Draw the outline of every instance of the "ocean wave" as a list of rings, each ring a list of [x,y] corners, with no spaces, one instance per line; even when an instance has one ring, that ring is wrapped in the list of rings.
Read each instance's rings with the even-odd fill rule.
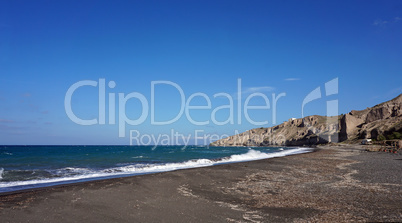
[[[250,161],[278,157],[309,152],[312,150],[308,148],[296,148],[272,153],[265,153],[257,150],[249,149],[247,153],[235,155],[220,159],[196,159],[178,163],[136,164],[131,164],[124,166],[117,167],[98,170],[94,169],[84,168],[68,167],[56,170],[56,175],[59,177],[51,178],[38,179],[23,181],[0,182],[0,192],[10,191],[52,185],[61,184],[79,181],[97,179],[110,178],[131,175],[135,175],[151,173],[164,172],[182,169],[197,168],[221,164],[230,163]],[[1,179],[4,169],[0,168],[0,179]]]
[[[70,167],[65,167],[67,168],[63,168],[55,170],[56,171],[50,171],[54,173],[53,174],[61,176],[76,175],[83,175],[95,173],[97,171],[88,168]]]
[[[245,154],[235,155],[231,155],[229,159],[226,161],[231,162],[240,162],[256,160],[272,158],[298,154],[304,153],[311,152],[311,148],[298,148],[294,149],[284,150],[283,151],[272,153],[266,153],[251,149],[246,153]],[[225,160],[226,159],[221,160],[224,162]]]
[[[4,168],[0,168],[0,181],[3,177]]]

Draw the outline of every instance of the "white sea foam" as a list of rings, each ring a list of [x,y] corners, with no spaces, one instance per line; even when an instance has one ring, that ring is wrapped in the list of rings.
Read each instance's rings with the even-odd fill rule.
[[[62,175],[68,173],[72,173],[85,175],[86,174],[90,174],[94,173],[94,171],[88,168],[69,167],[65,167],[67,168],[57,169],[56,172],[57,174],[61,174]]]
[[[181,169],[185,169],[203,167],[219,164],[240,162],[265,159],[303,153],[311,152],[311,149],[307,148],[296,148],[294,149],[285,150],[273,153],[266,153],[251,149],[247,153],[236,155],[232,155],[229,157],[218,160],[204,159],[189,160],[189,161],[178,163],[152,164],[137,164],[105,169],[103,170],[95,170],[84,168],[79,168],[69,167],[58,170],[59,173],[66,172],[73,172],[77,174],[57,178],[22,181],[6,182],[0,182],[0,192],[15,190],[25,188],[38,187],[42,184],[49,185],[67,183],[87,179],[105,178],[116,177],[127,175],[133,175],[151,173],[171,171]],[[0,168],[0,179],[3,172],[3,168]],[[22,188],[13,189],[9,187],[15,187],[17,186]]]
[[[144,158],[144,156],[133,156],[135,157],[131,157],[134,158]]]
[[[0,168],[0,181],[3,177],[1,176],[3,176],[4,168]]]

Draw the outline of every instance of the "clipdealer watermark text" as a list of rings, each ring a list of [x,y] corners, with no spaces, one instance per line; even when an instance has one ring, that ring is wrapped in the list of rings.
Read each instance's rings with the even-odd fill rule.
[[[137,126],[142,124],[150,117],[150,124],[156,126],[172,124],[177,121],[184,115],[190,123],[196,126],[202,126],[209,125],[212,121],[213,125],[242,124],[243,115],[247,122],[253,125],[259,126],[268,124],[268,120],[256,121],[250,117],[249,111],[254,110],[272,110],[272,116],[273,124],[276,124],[276,114],[278,100],[282,97],[286,96],[286,93],[275,94],[271,94],[271,101],[266,94],[259,92],[252,93],[245,98],[244,105],[242,99],[243,96],[242,91],[241,79],[237,79],[237,91],[234,99],[232,95],[224,92],[220,92],[213,95],[212,98],[223,98],[227,99],[227,104],[221,105],[213,108],[211,97],[204,93],[200,92],[193,93],[188,98],[181,87],[176,83],[169,81],[151,81],[150,87],[151,91],[150,101],[142,94],[138,92],[132,92],[128,94],[121,93],[117,93],[117,106],[116,103],[116,92],[108,92],[108,120],[106,120],[106,95],[107,89],[114,89],[117,84],[113,81],[109,81],[106,87],[106,80],[101,78],[97,81],[91,80],[85,80],[79,81],[70,86],[66,93],[64,103],[66,113],[70,120],[79,125],[103,125],[107,124],[114,125],[118,121],[118,137],[126,137],[126,125]],[[158,121],[155,113],[155,99],[157,96],[154,89],[161,85],[170,86],[180,94],[180,110],[173,119],[162,121]],[[72,107],[72,97],[76,90],[85,87],[98,87],[98,117],[91,119],[82,119],[75,114]],[[126,105],[129,100],[136,100],[140,102],[141,106],[139,109],[141,115],[136,119],[131,119],[127,117],[126,110]],[[207,110],[211,111],[209,120],[196,121],[190,112],[196,110]],[[218,111],[226,111],[228,115],[227,119],[222,121],[218,121],[216,115]],[[201,105],[190,105],[191,101],[197,97],[205,99],[205,104]],[[263,105],[249,105],[252,98],[259,98],[263,100]],[[118,106],[117,121],[116,118],[116,107]],[[237,117],[233,114],[236,108]]]
[[[126,137],[126,126],[139,126],[148,120],[152,126],[157,126],[170,125],[185,116],[188,122],[195,126],[205,126],[211,124],[219,126],[226,125],[242,124],[243,118],[250,124],[257,126],[268,125],[268,115],[258,121],[249,116],[249,112],[253,110],[271,110],[272,114],[272,124],[276,124],[277,114],[277,104],[279,99],[287,95],[283,92],[278,94],[274,93],[269,96],[261,92],[253,92],[246,96],[243,95],[241,79],[237,79],[237,90],[235,94],[231,94],[223,92],[216,93],[210,96],[202,92],[191,93],[187,98],[182,88],[176,83],[167,80],[151,81],[150,86],[150,100],[141,93],[134,91],[128,94],[113,92],[117,85],[115,81],[111,80],[106,84],[106,80],[101,77],[98,81],[92,80],[85,80],[79,81],[70,86],[65,95],[64,105],[66,113],[70,120],[79,125],[113,125],[118,124],[118,137],[122,138]],[[170,133],[156,135],[150,134],[141,134],[139,130],[129,130],[130,145],[176,145],[181,144],[188,145],[191,138],[197,146],[199,141],[204,145],[214,141],[229,137],[229,135],[205,134],[201,129],[196,127],[193,135],[189,134],[185,135],[171,129]],[[77,116],[72,107],[72,98],[78,88],[97,88],[98,96],[97,100],[98,106],[98,118],[84,119]],[[172,88],[178,92],[180,101],[179,111],[176,116],[168,120],[161,121],[156,115],[155,110],[155,99],[161,96],[156,93],[156,89],[162,86]],[[325,95],[325,97],[338,94],[338,77],[326,82],[323,89],[319,86],[310,92],[305,96],[301,105],[301,114],[304,118],[304,109],[306,105],[321,98]],[[330,97],[326,101],[326,117],[334,116],[338,116],[338,100]],[[135,109],[134,113],[140,111],[140,116],[136,119],[130,119],[127,115],[127,111],[126,106],[128,102],[136,100],[142,105]],[[191,111],[202,110],[210,112],[209,119],[203,120],[197,120],[191,115]],[[213,107],[211,102],[217,98],[226,99],[227,103],[225,104]],[[226,120],[218,120],[216,114],[221,111],[226,112],[227,116]],[[199,98],[203,99],[205,103],[201,105],[190,105],[195,98]],[[251,105],[250,101],[254,98],[259,98],[260,105]],[[307,127],[312,131],[316,133],[321,131],[312,125]],[[325,125],[330,126],[328,118]],[[234,135],[240,134],[236,129]],[[128,113],[134,111],[129,109]],[[119,110],[116,115],[116,108]],[[106,104],[106,95],[108,99]]]

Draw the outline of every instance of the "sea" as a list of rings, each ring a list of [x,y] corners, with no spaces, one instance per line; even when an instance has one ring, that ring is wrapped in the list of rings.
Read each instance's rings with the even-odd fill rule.
[[[199,146],[0,146],[0,193],[79,182],[146,174],[192,168],[196,168],[230,163],[250,161],[310,152],[311,148],[279,147],[221,147]]]

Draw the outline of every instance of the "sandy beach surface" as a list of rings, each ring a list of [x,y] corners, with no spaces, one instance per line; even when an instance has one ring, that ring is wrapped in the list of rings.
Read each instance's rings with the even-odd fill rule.
[[[193,169],[74,184],[0,195],[0,222],[6,222],[308,222],[389,221],[402,221],[402,155],[377,152],[365,152],[361,146],[325,146],[312,153],[249,162],[229,164]]]

